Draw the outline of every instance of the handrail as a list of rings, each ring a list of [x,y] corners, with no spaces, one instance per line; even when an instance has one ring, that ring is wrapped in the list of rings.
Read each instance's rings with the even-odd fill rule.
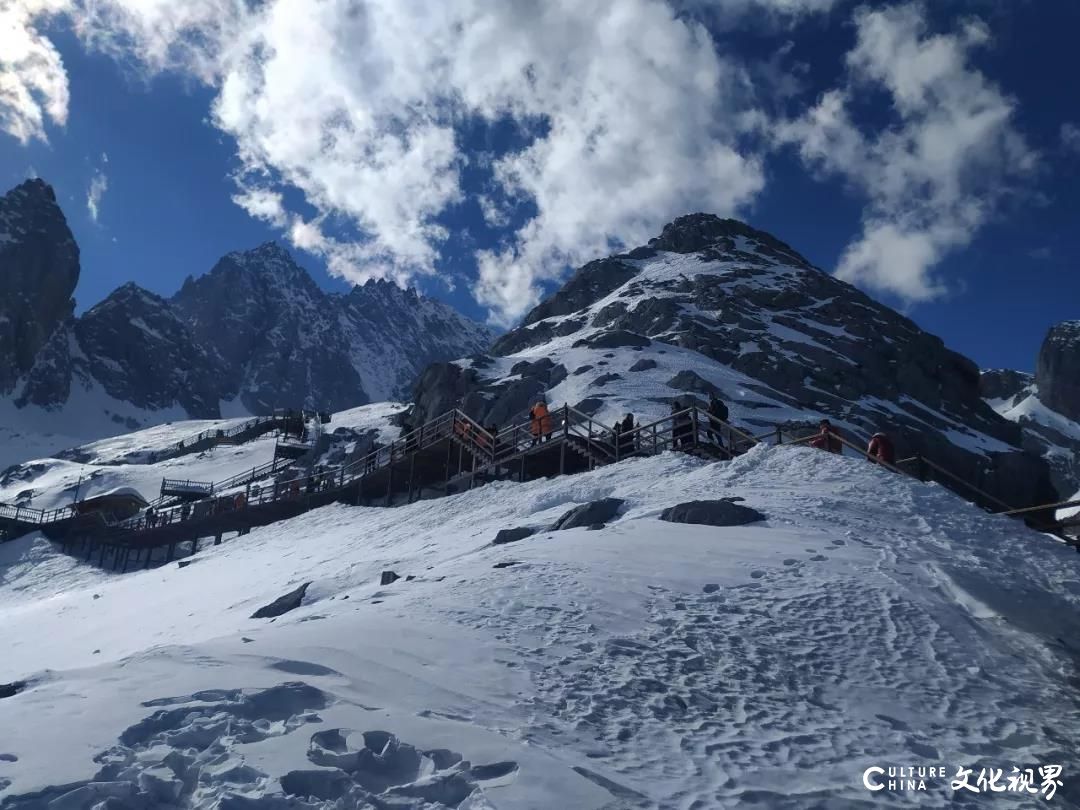
[[[914,458],[921,464],[924,464],[954,481],[964,486],[972,492],[993,502],[1004,508],[1003,512],[1009,512],[1013,511],[1014,507],[999,498],[988,493],[952,472],[944,468],[921,455]]]
[[[1018,509],[1011,509],[1007,511],[997,512],[996,514],[1011,516],[1061,509],[1080,506],[1080,500],[1072,500],[1062,502]]]

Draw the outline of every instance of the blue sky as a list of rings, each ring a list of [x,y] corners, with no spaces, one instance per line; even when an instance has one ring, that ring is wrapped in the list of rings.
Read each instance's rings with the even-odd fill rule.
[[[262,4],[257,20],[213,13],[199,3],[164,20],[156,4],[127,0],[85,6],[77,0],[55,0],[62,13],[44,16],[42,0],[14,0],[21,58],[0,58],[0,72],[23,83],[24,96],[0,97],[0,185],[11,187],[32,172],[53,183],[83,252],[83,271],[76,298],[84,309],[129,279],[166,296],[228,252],[279,238],[328,290],[379,275],[405,280],[477,317],[512,322],[570,266],[644,240],[674,216],[698,209],[738,216],[792,244],[818,265],[860,285],[983,365],[1029,369],[1049,325],[1079,316],[1080,111],[1069,83],[1080,67],[1073,39],[1080,26],[1080,4],[1067,1],[856,4],[835,0],[620,0],[610,13],[578,16],[573,3],[551,0],[548,11],[504,15],[475,0],[448,2],[442,17],[410,19],[405,5],[379,0],[301,5],[279,0]]]

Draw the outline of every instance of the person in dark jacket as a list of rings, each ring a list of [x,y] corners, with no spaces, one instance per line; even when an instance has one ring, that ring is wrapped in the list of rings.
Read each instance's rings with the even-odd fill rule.
[[[876,460],[891,465],[895,464],[895,452],[893,444],[890,438],[882,432],[878,432],[873,435],[869,443],[867,450],[870,461]]]
[[[723,449],[725,447],[722,436],[722,423],[726,423],[729,418],[729,410],[725,403],[714,394],[711,394],[708,409],[708,413],[710,417],[707,432],[708,438],[719,447]]]
[[[673,426],[673,443],[676,448],[681,448],[691,446],[693,442],[693,427],[691,415],[685,411],[686,407],[680,400],[677,399],[672,402]]]
[[[635,430],[634,415],[627,413],[618,425],[621,436],[620,442],[620,454],[625,455],[632,453],[636,450],[636,436],[630,434]]]

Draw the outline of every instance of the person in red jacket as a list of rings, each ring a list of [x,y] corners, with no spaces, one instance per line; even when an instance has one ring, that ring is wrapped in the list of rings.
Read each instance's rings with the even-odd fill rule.
[[[867,452],[871,460],[876,460],[891,465],[895,464],[895,453],[893,444],[890,438],[882,432],[878,432],[873,435],[868,445]]]
[[[843,447],[839,437],[840,435],[838,430],[832,426],[829,420],[823,419],[819,425],[819,432],[817,436],[809,442],[810,446],[830,452],[838,454],[842,454]]]

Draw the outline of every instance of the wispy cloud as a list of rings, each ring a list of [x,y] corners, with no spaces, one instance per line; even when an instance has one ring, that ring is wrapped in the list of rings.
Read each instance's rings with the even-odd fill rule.
[[[1062,146],[1068,151],[1080,154],[1080,125],[1072,122],[1067,122],[1062,125],[1060,131],[1060,138]]]
[[[108,160],[107,155],[103,153],[101,163],[92,177],[87,191],[86,204],[89,215],[94,223],[98,223],[101,202],[108,188],[108,180],[105,170]]]

